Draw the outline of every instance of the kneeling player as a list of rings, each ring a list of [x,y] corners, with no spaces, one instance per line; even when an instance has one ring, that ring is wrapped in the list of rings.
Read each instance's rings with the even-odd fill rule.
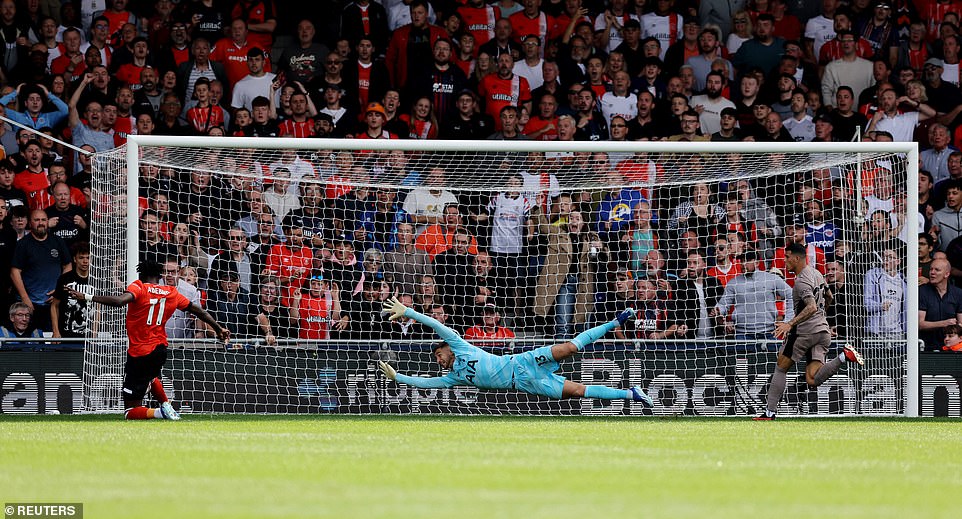
[[[754,420],[774,420],[777,407],[787,384],[787,372],[795,362],[806,358],[806,380],[811,390],[828,380],[846,361],[864,365],[864,360],[859,352],[847,344],[837,357],[826,363],[825,358],[831,342],[831,335],[825,312],[826,302],[832,305],[832,296],[821,273],[807,263],[807,248],[800,244],[791,244],[786,249],[786,268],[796,276],[793,292],[794,318],[790,321],[777,323],[774,334],[777,339],[786,339],[777,357],[776,369],[772,378],[767,396],[767,410]]]
[[[558,361],[568,358],[615,328],[624,324],[635,312],[629,308],[619,313],[616,319],[583,332],[568,342],[538,348],[524,353],[502,356],[494,355],[470,344],[455,332],[438,321],[408,308],[394,298],[384,303],[384,310],[391,320],[406,318],[413,319],[431,327],[445,342],[434,350],[435,359],[441,367],[450,371],[441,377],[425,378],[402,375],[386,362],[379,362],[380,368],[389,379],[421,388],[445,388],[457,385],[466,385],[486,389],[512,389],[556,399],[582,397],[613,400],[618,399],[639,401],[650,407],[653,401],[638,385],[626,390],[597,385],[586,385],[570,381],[555,373],[559,368]]]
[[[167,399],[160,377],[167,355],[167,338],[165,325],[175,310],[185,310],[193,314],[213,328],[220,340],[227,341],[230,333],[214,320],[209,313],[180,294],[175,287],[161,284],[162,267],[159,263],[145,261],[138,265],[139,279],[128,286],[121,296],[96,296],[67,289],[72,297],[115,307],[127,307],[126,325],[129,343],[124,371],[123,392],[126,419],[131,420],[159,418],[177,420],[181,418]],[[143,399],[148,389],[160,404],[160,408],[148,408],[143,405]]]

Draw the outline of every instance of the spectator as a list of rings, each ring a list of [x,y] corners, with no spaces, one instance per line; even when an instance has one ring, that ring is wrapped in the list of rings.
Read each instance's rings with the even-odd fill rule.
[[[484,348],[500,348],[508,346],[509,341],[515,338],[515,333],[509,328],[504,327],[500,325],[501,316],[497,308],[494,304],[485,304],[483,310],[483,316],[480,323],[470,327],[465,332],[464,338],[472,343]]]
[[[316,28],[314,23],[308,19],[303,19],[298,22],[296,29],[297,43],[282,50],[277,61],[279,69],[289,81],[298,81],[305,85],[311,82],[321,71],[321,64],[329,54],[329,49],[322,43],[315,42]]]
[[[196,270],[192,267],[180,267],[175,257],[168,257],[163,261],[164,271],[164,277],[163,282],[168,285],[176,287],[178,291],[191,302],[201,307],[206,306],[202,298],[202,294],[197,285]],[[196,327],[197,322],[194,314],[178,309],[173,312],[165,327],[169,338],[191,339],[206,336],[205,331]],[[215,275],[211,276],[213,280],[218,278],[219,274],[216,270]],[[211,282],[211,288],[215,288],[215,282]]]
[[[946,327],[943,331],[945,338],[941,350],[946,351],[957,352],[962,351],[962,326],[956,325],[951,325]]]
[[[74,204],[71,197],[71,189],[65,182],[59,181],[51,187],[54,203],[45,209],[48,219],[49,231],[58,236],[70,247],[77,243],[89,241],[89,212]]]
[[[314,258],[312,249],[304,242],[303,223],[299,218],[288,217],[283,220],[282,228],[287,239],[287,243],[279,243],[270,248],[270,251],[266,259],[266,271],[277,278],[279,285],[282,289],[282,304],[290,307],[290,300],[299,292],[313,267]]]
[[[690,229],[698,233],[699,241],[706,244],[709,232],[725,214],[724,209],[712,201],[712,192],[708,184],[699,182],[694,184],[691,188],[689,200],[682,202],[674,209],[671,217],[668,222],[668,229],[680,237],[684,232]]]
[[[784,48],[784,39],[774,34],[774,17],[766,12],[757,17],[754,38],[743,43],[732,58],[732,63],[738,71],[743,74],[747,72],[749,66],[761,68],[763,74],[768,75],[776,66]]]
[[[238,0],[229,14],[231,19],[241,18],[246,21],[250,32],[249,38],[253,46],[260,48],[269,56],[273,42],[273,35],[278,26],[275,14],[274,2],[267,0]]]
[[[657,290],[654,282],[647,279],[637,279],[635,285],[638,305],[635,309],[635,314],[637,337],[642,339],[655,340],[682,337],[688,333],[688,328],[684,321],[678,322],[679,316],[666,298],[666,294]]]
[[[269,346],[278,346],[278,340],[294,339],[298,337],[297,321],[292,320],[289,309],[285,308],[280,304],[279,287],[275,278],[270,276],[261,281],[257,306],[258,313],[255,318],[260,332],[264,337],[265,343]]]
[[[412,224],[405,222],[401,222],[396,225],[397,231],[397,243],[395,248],[384,255],[384,275],[387,282],[401,293],[413,295],[416,291],[416,287],[423,275],[434,275],[434,267],[427,253],[415,247],[414,242],[414,228]]]
[[[901,270],[901,257],[894,243],[883,244],[881,255],[881,264],[873,268],[866,273],[864,282],[865,308],[867,315],[866,331],[873,336],[884,337],[904,337],[906,320],[906,282]]]
[[[918,316],[920,337],[925,343],[926,351],[939,351],[944,341],[943,331],[946,326],[962,324],[962,289],[950,284],[951,266],[946,259],[939,258],[932,261],[931,264],[928,283],[919,287],[919,305]]]
[[[468,294],[466,290],[473,263],[473,255],[477,253],[476,239],[461,226],[452,231],[451,246],[433,257],[434,272],[443,298],[443,302],[463,317],[460,309],[468,305]],[[506,308],[519,308],[512,297],[510,302],[506,304]]]
[[[922,232],[918,234],[919,244],[918,250],[919,258],[919,286],[928,284],[930,280],[929,275],[933,260],[933,252],[935,249],[935,240],[930,234]]]
[[[432,60],[432,49],[435,41],[447,38],[444,29],[428,23],[428,10],[427,3],[423,0],[414,0],[410,5],[411,23],[401,27],[394,31],[387,49],[386,62],[390,68],[392,85],[399,86],[408,85],[409,79],[415,77],[419,69]]]
[[[356,94],[359,106],[366,106],[371,102],[381,100],[390,86],[389,70],[381,60],[375,60],[375,51],[381,49],[376,49],[372,39],[368,37],[362,37],[356,45],[356,60],[347,60],[343,70],[344,84],[352,93]]]
[[[205,77],[211,81],[217,80],[224,84],[231,85],[227,78],[223,65],[210,59],[211,44],[204,38],[195,38],[191,44],[191,53],[194,59],[181,63],[178,67],[176,72],[177,84],[179,88],[178,94],[181,94],[183,99],[192,99],[194,84],[198,78]]]
[[[22,112],[7,108],[6,116],[14,121],[38,130],[45,127],[55,127],[69,115],[69,107],[59,98],[51,94],[44,84],[32,85],[19,84],[16,90],[0,98],[0,104],[7,105],[16,99],[23,108]]]
[[[522,54],[521,59],[515,62],[513,68],[513,73],[526,79],[531,90],[539,89],[544,82],[543,72],[542,69],[545,62],[543,56],[542,41],[537,34],[527,34],[521,39],[522,49]]]
[[[90,262],[90,249],[88,244],[84,242],[79,242],[71,248],[73,255],[73,262],[74,268],[60,276],[51,299],[51,324],[53,337],[81,338],[86,336],[88,326],[87,311],[87,301],[75,299],[69,296],[65,289],[69,288],[84,293],[93,293],[88,282]]]
[[[928,120],[936,115],[935,110],[926,104],[919,102],[911,102],[907,103],[918,111],[901,112],[898,107],[909,100],[904,96],[898,98],[894,90],[886,90],[879,94],[879,109],[874,115],[868,125],[866,132],[876,131],[890,133],[896,142],[909,142],[913,140],[913,135],[920,122]]]
[[[34,309],[26,304],[20,302],[16,302],[10,305],[9,312],[10,327],[0,327],[0,337],[8,339],[21,338],[43,338],[43,332],[35,325],[33,317]],[[4,342],[2,346],[15,346],[21,343]]]
[[[716,277],[706,275],[707,264],[701,253],[696,250],[689,250],[687,257],[686,268],[680,269],[679,276],[672,290],[678,318],[687,326],[686,334],[698,339],[709,339],[716,335],[715,326],[711,314],[723,292],[724,287]]]
[[[726,83],[725,75],[712,71],[708,73],[705,82],[705,94],[691,97],[691,103],[698,114],[700,130],[706,135],[711,135],[720,130],[720,122],[721,112],[727,108],[736,108],[733,102],[721,96]]]
[[[727,316],[731,307],[731,322],[726,325],[726,333],[733,333],[736,340],[774,340],[773,332],[776,321],[787,321],[793,317],[791,306],[787,304],[785,315],[780,315],[776,302],[791,300],[791,288],[779,276],[763,271],[757,271],[757,256],[754,251],[749,251],[744,254],[741,264],[744,268],[744,273],[738,275],[726,285],[723,295],[714,308],[713,316]]]
[[[391,329],[390,322],[384,319],[381,315],[383,304],[382,294],[387,290],[388,295],[391,291],[383,280],[375,280],[367,279],[363,285],[363,290],[359,299],[351,304],[348,321],[348,326],[345,330],[347,338],[358,340],[380,340],[390,335]]]
[[[713,70],[713,66],[719,59],[730,73],[722,76],[722,85],[734,80],[734,67],[728,60],[723,58],[716,28],[704,28],[698,36],[698,54],[687,59],[685,63],[692,67],[695,82],[694,89],[699,92],[705,90],[707,75]]]
[[[692,29],[685,30],[684,24],[698,25],[697,20],[683,20],[682,16],[672,10],[673,4],[672,0],[658,0],[655,5],[653,11],[642,16],[640,22],[642,30],[641,38],[656,38],[662,51],[658,58],[665,60],[667,50],[692,32]],[[612,4],[611,10],[604,13],[604,19],[608,24],[608,46],[606,50],[610,52],[621,43],[621,38],[615,33],[620,31],[617,16],[621,16],[615,5],[626,5],[626,1],[621,0]],[[601,16],[600,14],[595,24],[595,29],[598,30]],[[691,42],[697,38],[698,28],[696,27]],[[683,63],[685,59],[680,59],[675,68]],[[601,35],[604,42],[605,35]],[[637,15],[631,15],[632,19]],[[610,16],[611,21],[607,22]]]
[[[221,64],[224,68],[228,84],[234,86],[249,73],[248,59],[250,51],[257,47],[248,39],[249,33],[247,22],[241,18],[236,18],[230,22],[229,37],[219,39],[213,42],[214,46],[210,54],[210,61]],[[266,70],[270,70],[267,63]]]
[[[954,152],[959,151],[954,147],[950,145],[951,137],[947,127],[941,124],[932,124],[928,130],[928,137],[931,148],[925,150],[920,153],[921,169],[929,172],[932,176],[935,183],[950,177],[948,165],[949,156]]]
[[[247,51],[246,65],[249,73],[233,84],[231,105],[235,110],[242,107],[253,110],[252,101],[258,97],[274,97],[271,86],[277,76],[265,70],[267,59],[262,49],[254,47]]]
[[[465,89],[457,97],[457,113],[451,113],[446,121],[442,122],[439,134],[440,139],[485,140],[494,130],[494,122],[491,116],[485,113],[481,113],[477,108],[476,96],[473,91]]]
[[[225,269],[217,273],[215,284],[209,291],[210,296],[206,303],[206,308],[213,318],[231,332],[231,338],[237,341],[246,341],[256,334],[256,308],[249,293],[240,288],[238,273],[229,269]],[[234,347],[242,347],[243,342],[235,342]],[[210,336],[209,326],[203,325],[207,329],[206,334]]]
[[[953,240],[962,234],[962,180],[951,179],[946,182],[945,197],[945,206],[934,213],[932,217],[932,225],[929,231],[937,238],[940,250],[945,251]]]
[[[815,139],[816,135],[815,123],[811,115],[808,114],[805,93],[800,89],[795,89],[792,93],[790,106],[791,116],[783,121],[783,126],[789,133],[796,142],[809,142]]]
[[[440,223],[443,219],[442,214],[446,206],[455,205],[459,202],[452,192],[442,188],[445,184],[445,170],[440,167],[432,167],[427,171],[423,186],[416,188],[409,193],[405,200],[403,209],[409,216],[412,222],[418,225],[417,234],[420,235],[428,226]]]
[[[240,227],[231,227],[227,233],[227,249],[211,261],[211,270],[216,273],[222,270],[229,269],[238,273],[240,288],[252,294],[255,287],[256,276],[260,273],[255,271],[251,258],[247,252],[248,237]]]
[[[54,291],[60,275],[72,269],[71,254],[65,243],[59,237],[48,232],[48,221],[46,213],[41,210],[32,210],[30,214],[29,233],[18,242],[12,262],[11,277],[16,294],[19,298],[33,313],[31,324],[42,331],[52,331],[49,298],[48,294]]]

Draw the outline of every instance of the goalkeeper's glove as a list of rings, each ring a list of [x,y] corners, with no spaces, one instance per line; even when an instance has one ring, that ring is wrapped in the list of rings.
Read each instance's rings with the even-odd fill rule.
[[[389,364],[383,361],[378,361],[379,367],[386,377],[392,381],[396,379],[397,373],[395,369]]]
[[[390,320],[396,320],[402,317],[407,309],[408,308],[395,297],[393,297],[383,303],[382,313],[386,314],[387,318]]]

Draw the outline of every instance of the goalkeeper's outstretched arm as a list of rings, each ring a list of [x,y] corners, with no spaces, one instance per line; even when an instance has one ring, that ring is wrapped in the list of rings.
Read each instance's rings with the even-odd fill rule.
[[[455,353],[462,352],[475,347],[466,341],[456,332],[435,319],[407,307],[396,298],[392,298],[384,302],[383,307],[383,312],[387,314],[388,319],[393,320],[399,319],[403,317],[409,318],[426,325],[433,329],[438,335],[442,339],[450,346]]]
[[[395,369],[389,364],[383,361],[378,362],[379,367],[386,377],[391,380],[420,388],[428,389],[445,388],[454,386],[455,382],[447,376],[426,378],[420,377],[413,377],[397,373]]]

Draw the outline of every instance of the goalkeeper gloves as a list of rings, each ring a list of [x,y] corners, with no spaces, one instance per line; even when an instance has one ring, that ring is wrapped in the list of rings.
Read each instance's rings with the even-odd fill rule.
[[[389,320],[396,320],[402,317],[407,308],[404,304],[399,301],[396,297],[392,297],[391,299],[384,302],[382,310],[382,313],[386,315]]]
[[[389,364],[383,361],[378,361],[379,367],[386,377],[387,378],[393,381],[396,379],[397,373],[395,369]]]

